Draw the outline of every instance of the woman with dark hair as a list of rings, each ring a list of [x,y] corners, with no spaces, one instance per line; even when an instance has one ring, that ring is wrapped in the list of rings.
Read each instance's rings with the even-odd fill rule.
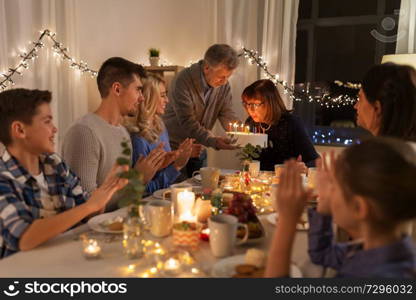
[[[262,170],[274,170],[274,165],[281,164],[286,160],[292,158],[296,158],[304,171],[306,171],[306,166],[311,167],[315,165],[315,160],[318,156],[309,137],[300,119],[287,110],[279,93],[273,82],[269,80],[258,80],[245,88],[242,94],[243,105],[250,117],[246,120],[246,125],[257,132],[268,134],[268,147],[262,150],[259,158]]]
[[[416,139],[416,71],[412,67],[388,63],[374,66],[365,74],[359,94],[359,101],[354,105],[357,112],[357,124],[371,132],[375,136],[390,136],[409,142],[410,146],[414,147]],[[402,187],[392,192],[395,205],[398,209],[403,209],[404,205],[399,196],[404,186],[413,184],[414,177],[406,172],[400,179],[395,170],[395,164],[390,162],[391,158],[380,158],[378,164],[390,164],[390,168],[383,170],[377,169],[375,164],[369,172],[373,172],[378,179],[373,179],[369,174],[355,166],[348,172],[355,175],[350,178],[356,178],[354,185],[362,184],[361,190],[366,189],[365,193],[380,191],[380,196],[372,195],[372,199],[384,197],[389,194],[387,190],[396,184]],[[318,210],[319,214],[312,210],[309,211],[311,233],[310,238],[323,230],[318,227],[326,223],[330,223],[331,217],[322,215],[331,215],[330,208],[322,203],[330,203],[327,199],[332,197],[335,192],[330,192],[331,180],[329,173],[321,170],[318,165],[317,183],[317,193],[319,197]],[[334,263],[339,262],[339,256],[330,254],[322,244],[326,243],[321,240],[320,247],[312,247],[309,252],[313,262],[332,268]],[[375,157],[380,149],[372,143],[373,148],[367,148],[368,152],[362,151],[357,152],[355,160],[361,165],[367,164],[369,160]],[[354,232],[344,228],[354,238],[362,237],[366,234],[358,230]],[[401,145],[405,145],[409,156],[413,155],[413,163],[416,163],[415,157],[411,152],[410,148],[405,143]],[[383,187],[375,187],[376,180],[386,183]],[[411,233],[410,224],[406,224],[406,232]],[[382,222],[389,226],[388,220],[384,218]],[[376,214],[378,210],[372,209],[372,213]],[[350,180],[343,180],[345,184]],[[325,164],[325,158],[321,161]],[[387,228],[383,231],[391,230]]]
[[[371,68],[364,77],[359,95],[359,99],[355,106],[357,113],[357,124],[371,132],[375,136],[389,136],[398,138],[408,142],[416,150],[416,71],[413,67],[405,65],[399,65],[392,63],[385,63]],[[407,225],[405,230],[411,234],[416,241],[416,222],[414,221]]]
[[[398,65],[391,63],[385,63],[371,68],[366,74],[362,83],[362,87],[359,93],[359,101],[354,105],[357,112],[357,124],[362,127],[368,130],[375,136],[390,136],[399,138],[408,141],[416,142],[416,70],[410,66]]]

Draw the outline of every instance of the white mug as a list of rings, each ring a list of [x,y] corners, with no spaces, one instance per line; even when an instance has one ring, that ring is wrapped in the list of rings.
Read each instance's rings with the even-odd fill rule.
[[[232,215],[222,214],[220,215],[211,216],[208,220],[208,222],[210,233],[210,246],[212,253],[215,257],[222,257],[231,255],[233,251],[235,245],[239,245],[244,243],[247,241],[249,233],[248,228],[246,224],[239,223],[237,218]],[[239,226],[243,226],[246,232],[244,238],[240,241],[236,242],[237,240],[237,229]]]
[[[147,223],[149,228],[152,235],[156,237],[164,237],[170,234],[173,224],[173,210],[171,201],[161,200],[152,200],[147,203],[145,211]]]
[[[280,178],[282,172],[284,168],[284,164],[277,164],[275,165],[274,166],[275,172],[275,176],[278,178]]]
[[[205,188],[216,189],[218,186],[220,171],[218,168],[210,167],[204,167],[199,170],[200,171],[195,171],[192,175],[194,178],[196,174],[200,174],[201,176],[201,184],[203,188]]]
[[[249,172],[251,177],[257,177],[259,176],[260,168],[260,161],[254,160],[248,163]]]
[[[273,208],[275,212],[278,212],[277,201],[277,195],[279,186],[280,185],[275,183],[271,185],[271,203]]]

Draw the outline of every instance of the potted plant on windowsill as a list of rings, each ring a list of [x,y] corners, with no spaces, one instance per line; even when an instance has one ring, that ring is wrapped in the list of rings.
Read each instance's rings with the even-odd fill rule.
[[[160,54],[160,50],[155,48],[150,48],[149,51],[149,61],[151,66],[159,66],[159,62],[160,58],[159,56]]]

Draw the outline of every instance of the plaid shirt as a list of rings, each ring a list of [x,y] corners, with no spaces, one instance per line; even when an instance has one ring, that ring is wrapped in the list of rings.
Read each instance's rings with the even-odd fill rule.
[[[48,186],[49,195],[53,204],[53,208],[46,209],[42,204],[40,189],[37,182],[19,162],[6,151],[1,156],[0,163],[0,258],[4,257],[19,251],[19,241],[22,235],[30,224],[37,219],[47,217],[65,211],[85,202],[87,198],[87,193],[83,191],[78,178],[68,167],[57,154],[47,155],[41,155],[39,160],[40,164],[40,168],[43,173]]]

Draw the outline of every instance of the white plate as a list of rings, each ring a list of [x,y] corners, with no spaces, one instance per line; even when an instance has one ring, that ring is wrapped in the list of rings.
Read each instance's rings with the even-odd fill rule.
[[[245,263],[245,255],[236,255],[234,256],[228,257],[220,260],[216,263],[214,265],[211,272],[211,277],[218,277],[223,278],[232,277],[236,273],[234,268],[238,265]],[[299,268],[295,265],[291,263],[290,270],[290,277],[295,278],[302,278],[302,273]]]
[[[165,191],[169,191],[171,189],[169,188],[164,188],[166,189],[161,189],[154,192],[153,195],[154,198],[161,199],[163,198],[163,194]]]
[[[166,188],[164,189],[158,190],[153,193],[152,196],[155,198],[159,199],[163,199],[163,193],[170,190],[170,188]],[[195,194],[196,193],[202,192],[202,188],[199,186],[192,186],[192,190]],[[170,198],[165,199],[168,200],[170,200]]]
[[[193,177],[191,178],[197,182],[201,182],[202,180],[202,178],[200,174],[198,174]]]
[[[271,214],[270,214],[266,217],[267,221],[273,225],[276,225],[276,222],[278,215],[277,213],[273,213]],[[307,222],[303,225],[299,223],[297,225],[297,230],[307,231],[309,228],[309,223]],[[306,217],[307,219],[307,216],[302,216],[302,218]]]
[[[228,169],[220,169],[220,173],[222,176],[227,175],[234,174],[240,170]],[[202,179],[201,175],[199,174],[198,174],[191,178],[196,182],[201,183]]]
[[[121,211],[117,211],[115,212],[98,215],[90,219],[87,224],[88,224],[91,229],[98,232],[109,233],[121,233],[124,231],[122,230],[110,230],[106,225],[110,224],[112,222],[116,221],[120,221],[124,218],[125,214],[125,211],[119,212]]]

